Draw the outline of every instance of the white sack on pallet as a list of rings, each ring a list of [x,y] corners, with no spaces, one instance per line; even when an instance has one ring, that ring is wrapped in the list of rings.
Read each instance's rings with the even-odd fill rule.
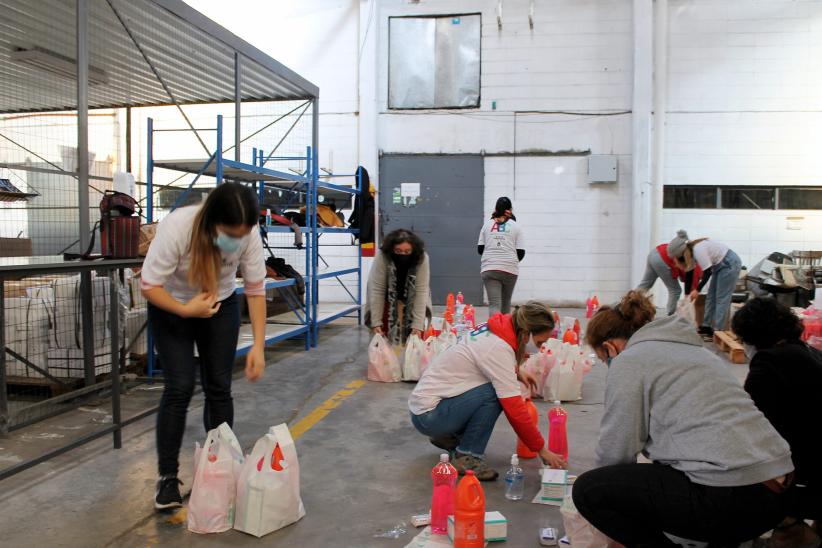
[[[4,326],[6,346],[41,369],[47,370],[47,362],[46,355],[48,347],[48,338],[50,321],[49,310],[37,291],[38,297],[10,297],[5,299],[6,322]],[[7,353],[6,357],[7,375],[34,378],[43,378],[42,374],[29,367]]]
[[[80,291],[80,274],[55,281],[54,286],[54,327],[52,331],[51,347],[61,349],[82,348],[82,321]],[[109,277],[93,277],[92,282],[92,305],[94,341],[96,346],[105,347],[109,342],[110,333],[109,322],[110,305],[109,298]]]

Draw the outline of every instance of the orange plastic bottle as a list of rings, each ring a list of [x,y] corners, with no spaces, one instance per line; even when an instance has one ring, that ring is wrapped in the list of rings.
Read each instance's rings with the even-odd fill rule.
[[[568,343],[576,346],[579,342],[579,338],[577,334],[571,328],[565,331],[563,338],[563,342]]]
[[[455,521],[453,544],[454,548],[484,548],[485,497],[483,490],[473,471],[469,469],[457,486],[455,498]]]
[[[517,450],[516,450],[518,457],[528,459],[537,458],[538,453],[530,450],[519,438],[517,444]],[[538,411],[534,403],[530,399],[525,402],[532,422],[538,429],[538,424],[539,416]]]
[[[576,319],[573,326],[573,330],[576,335],[577,339],[578,342],[580,340],[579,339],[581,331],[581,327],[579,319]]]
[[[452,316],[455,312],[455,297],[453,293],[449,293],[447,297],[446,308],[446,312],[451,314]]]

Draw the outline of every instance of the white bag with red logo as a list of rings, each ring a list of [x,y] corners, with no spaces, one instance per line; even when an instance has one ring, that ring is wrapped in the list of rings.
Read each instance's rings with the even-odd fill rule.
[[[300,487],[299,464],[295,445],[287,425],[283,424],[269,428],[269,432],[258,440],[244,464],[237,483],[237,505],[234,529],[259,537],[263,536],[294,523],[305,515],[305,509],[300,497]]]

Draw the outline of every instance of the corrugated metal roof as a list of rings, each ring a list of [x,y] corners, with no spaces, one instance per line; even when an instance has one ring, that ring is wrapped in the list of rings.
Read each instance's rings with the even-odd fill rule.
[[[155,70],[179,104],[190,104],[234,101],[234,54],[239,52],[242,66],[241,97],[243,101],[260,101],[306,99],[317,97],[320,92],[316,86],[204,16],[179,0],[89,0],[89,66],[95,77],[89,87],[89,108],[168,105],[174,103],[155,74]],[[76,110],[76,82],[72,76],[58,73],[74,68],[76,52],[75,31],[76,25],[75,2],[64,0],[0,0],[0,113],[64,110]],[[33,59],[25,62],[15,59],[19,50],[35,52],[24,56]]]

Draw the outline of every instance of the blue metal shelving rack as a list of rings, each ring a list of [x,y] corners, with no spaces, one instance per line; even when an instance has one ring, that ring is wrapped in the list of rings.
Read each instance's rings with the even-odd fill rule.
[[[154,221],[153,185],[153,170],[159,168],[197,174],[185,191],[190,191],[202,175],[214,177],[218,185],[226,178],[255,185],[261,198],[268,184],[285,190],[302,192],[305,196],[307,226],[300,229],[305,237],[305,306],[290,306],[295,318],[292,323],[267,323],[265,345],[296,337],[304,337],[306,349],[317,346],[320,327],[343,317],[357,317],[358,323],[362,323],[362,252],[359,243],[351,243],[357,250],[357,267],[320,272],[320,239],[323,234],[343,234],[358,235],[358,229],[319,227],[316,213],[320,197],[356,196],[363,191],[360,174],[350,175],[319,175],[316,151],[307,146],[305,156],[289,157],[266,155],[262,150],[253,149],[253,160],[250,164],[222,157],[223,118],[218,115],[216,128],[206,128],[216,132],[216,150],[207,160],[155,160],[153,146],[155,131],[152,118],[147,119],[147,195],[146,218],[149,223]],[[333,308],[327,308],[329,303],[320,303],[320,280],[335,279],[351,298],[351,303],[334,303]],[[306,170],[300,174],[288,173],[265,167],[270,161],[292,161],[305,162]],[[153,376],[161,372],[155,365],[152,334],[148,331],[148,375]],[[246,355],[250,348],[248,328],[242,328],[236,356]],[[295,285],[295,279],[268,282],[265,289],[278,289]],[[328,180],[339,177],[356,178],[356,187],[334,184]],[[352,291],[341,278],[353,274],[357,274],[356,291]],[[291,228],[283,226],[264,227],[270,233],[292,233]],[[176,208],[186,195],[184,191],[172,208]],[[242,293],[242,287],[236,291]]]

